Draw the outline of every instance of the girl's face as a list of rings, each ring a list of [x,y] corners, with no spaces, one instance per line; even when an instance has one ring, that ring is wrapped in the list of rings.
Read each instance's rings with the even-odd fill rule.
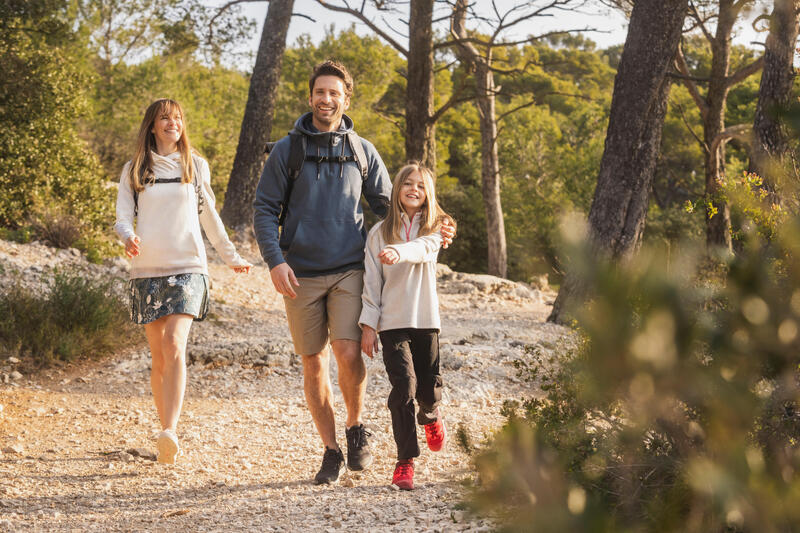
[[[418,171],[415,171],[406,177],[400,185],[399,197],[399,201],[404,210],[409,214],[418,212],[424,206],[426,199],[426,195],[423,177]]]
[[[175,110],[171,113],[163,112],[158,115],[155,120],[151,131],[155,137],[159,152],[174,152],[177,148],[177,144],[183,132],[183,127],[182,118],[179,111]]]

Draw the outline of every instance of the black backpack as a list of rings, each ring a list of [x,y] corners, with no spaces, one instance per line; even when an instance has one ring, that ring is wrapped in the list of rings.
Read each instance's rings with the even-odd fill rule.
[[[194,169],[194,176],[193,183],[197,197],[198,215],[202,214],[202,207],[204,203],[200,188],[201,186],[198,180],[199,172],[199,166],[197,163],[196,156],[192,153],[192,158]],[[147,183],[149,184],[178,183],[182,183],[182,177],[176,178],[157,178]],[[138,216],[138,192],[132,186],[134,201],[134,217]],[[141,167],[139,178],[141,183],[142,181],[146,170]]]
[[[345,134],[353,155],[341,156],[318,156],[306,154],[307,138],[305,134],[293,130],[289,132],[290,146],[287,167],[289,179],[284,200],[281,207],[281,213],[279,217],[279,227],[283,227],[294,182],[300,174],[305,160],[319,164],[326,162],[342,164],[353,161],[357,163],[363,183],[368,177],[368,161],[359,136],[351,131]],[[270,154],[276,142],[267,142],[264,153]]]

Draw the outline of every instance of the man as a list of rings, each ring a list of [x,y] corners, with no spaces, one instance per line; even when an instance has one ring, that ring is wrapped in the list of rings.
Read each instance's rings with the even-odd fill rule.
[[[339,383],[346,409],[347,468],[362,471],[372,462],[362,418],[363,401],[366,387],[366,369],[360,352],[361,330],[358,323],[360,317],[366,235],[360,201],[362,192],[374,214],[382,218],[386,215],[391,195],[391,180],[381,158],[372,144],[354,134],[352,120],[343,113],[349,108],[353,87],[352,78],[343,64],[328,60],[316,66],[309,81],[311,111],[298,119],[292,132],[275,144],[265,165],[256,193],[254,227],[262,256],[269,266],[272,281],[277,291],[284,296],[288,322],[295,349],[302,359],[306,401],[325,448],[322,465],[315,477],[316,484],[336,482],[346,462],[337,442],[329,372],[329,354],[325,348],[329,338],[338,368]],[[452,239],[454,228],[443,228],[445,247]]]
[[[338,367],[339,382],[346,408],[347,466],[352,470],[363,470],[372,462],[362,418],[363,399],[366,387],[366,369],[360,351],[361,332],[358,322],[361,306],[365,232],[360,200],[362,192],[372,211],[380,217],[386,216],[392,183],[383,162],[372,144],[356,136],[348,137],[353,131],[353,121],[343,113],[349,108],[353,85],[352,78],[344,66],[333,60],[315,66],[309,82],[311,111],[298,118],[292,133],[302,135],[306,158],[296,179],[291,179],[292,170],[289,166],[292,134],[275,143],[265,166],[256,192],[254,226],[262,256],[268,264],[272,281],[277,291],[284,296],[288,321],[296,352],[302,357],[305,397],[314,422],[325,447],[322,465],[314,480],[318,484],[336,482],[344,466],[344,457],[337,443],[327,349],[328,335]],[[357,152],[349,143],[360,142],[367,161],[358,161]],[[366,166],[363,176],[360,167]]]

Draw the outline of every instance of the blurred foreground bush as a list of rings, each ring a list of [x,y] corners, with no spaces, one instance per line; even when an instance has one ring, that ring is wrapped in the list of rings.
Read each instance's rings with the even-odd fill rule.
[[[119,280],[94,280],[77,271],[54,272],[38,290],[29,288],[18,281],[0,292],[0,347],[6,353],[20,357],[35,366],[47,365],[56,360],[69,361],[79,356],[90,357],[102,356],[122,347],[120,340],[131,338],[132,327],[127,308],[114,284]]]
[[[798,374],[800,359],[800,221],[771,211],[769,217],[748,216],[747,209],[759,209],[751,200],[731,197],[739,207],[737,216],[755,221],[743,225],[741,253],[715,261],[685,251],[677,263],[645,251],[628,266],[601,264],[584,246],[577,245],[571,258],[593,289],[592,303],[574,312],[580,325],[581,345],[553,363],[534,353],[533,363],[522,364],[521,373],[544,390],[546,396],[521,403],[493,444],[476,458],[482,486],[475,502],[480,509],[505,513],[505,525],[512,531],[600,531],[771,532],[800,530],[800,420]],[[738,187],[742,196],[758,197],[741,182]]]

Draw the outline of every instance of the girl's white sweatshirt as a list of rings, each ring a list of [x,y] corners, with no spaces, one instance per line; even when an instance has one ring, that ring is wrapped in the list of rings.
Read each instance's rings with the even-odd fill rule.
[[[193,157],[197,163],[198,179],[204,204],[201,213],[198,218],[197,194],[194,183],[161,183],[146,186],[138,195],[138,214],[134,230],[134,199],[129,174],[130,161],[124,166],[120,179],[116,208],[116,222],[114,228],[124,243],[134,234],[140,237],[140,254],[132,259],[130,279],[167,276],[184,273],[208,274],[206,252],[201,234],[200,225],[205,231],[206,235],[225,263],[231,266],[245,266],[250,264],[237,254],[215,209],[215,198],[211,187],[208,163],[197,155]],[[182,170],[179,151],[163,157],[153,151],[153,171],[157,179],[181,178]]]
[[[377,223],[368,234],[365,252],[365,268],[362,307],[359,323],[380,331],[403,328],[440,329],[440,320],[436,287],[436,263],[442,240],[440,232],[417,237],[421,218],[419,213],[412,218],[410,225],[403,212],[403,221],[407,231],[403,236],[406,242],[388,245],[400,256],[399,262],[393,265],[381,264],[378,254],[387,246],[379,229],[383,222]]]

